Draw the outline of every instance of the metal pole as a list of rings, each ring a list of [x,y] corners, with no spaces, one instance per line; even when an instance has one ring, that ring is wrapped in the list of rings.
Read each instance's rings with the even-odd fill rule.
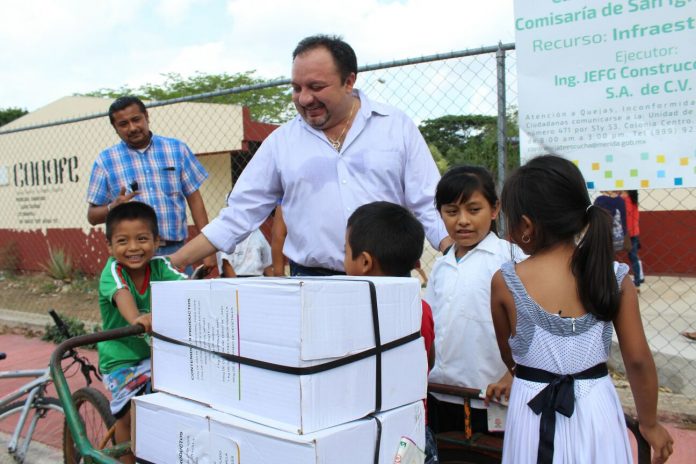
[[[496,52],[497,72],[497,107],[498,111],[497,126],[497,164],[498,172],[497,174],[498,192],[501,192],[506,176],[506,99],[505,72],[505,50],[500,42]],[[499,225],[499,235],[505,236],[505,224],[504,217],[500,214]]]

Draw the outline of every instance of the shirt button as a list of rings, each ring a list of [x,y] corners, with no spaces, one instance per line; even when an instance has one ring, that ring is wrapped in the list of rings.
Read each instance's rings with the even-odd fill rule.
[[[347,182],[344,178],[342,181],[343,184],[346,184]]]

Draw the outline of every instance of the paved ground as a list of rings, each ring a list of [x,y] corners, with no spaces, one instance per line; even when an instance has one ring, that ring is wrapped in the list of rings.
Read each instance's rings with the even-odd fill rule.
[[[22,335],[12,334],[0,335],[0,350],[7,354],[7,359],[0,361],[0,370],[39,369],[47,367],[49,358],[55,347],[52,343],[43,342],[38,338],[28,338]],[[62,462],[63,458],[61,449],[63,432],[63,415],[56,412],[49,412],[46,418],[40,420],[30,446],[27,464],[38,463],[53,463]],[[0,421],[0,463],[13,462],[6,453],[5,447],[9,440],[9,434],[13,431],[16,424],[16,418]],[[25,383],[29,379],[2,379],[0,383],[0,397],[7,395]],[[84,377],[73,369],[68,370],[68,374],[77,374],[67,377],[72,392],[85,385]],[[92,363],[97,364],[97,353],[92,351],[82,352]],[[51,385],[47,391],[49,397],[57,397],[55,388]],[[105,392],[104,388],[100,381],[94,381],[92,386]]]

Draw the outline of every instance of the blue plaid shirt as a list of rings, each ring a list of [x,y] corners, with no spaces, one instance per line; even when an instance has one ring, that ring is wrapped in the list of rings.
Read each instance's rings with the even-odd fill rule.
[[[128,192],[133,181],[137,182],[139,194],[134,199],[149,204],[157,213],[160,238],[169,241],[181,241],[187,237],[186,207],[186,197],[198,190],[208,174],[186,144],[176,139],[153,135],[150,146],[143,153],[133,150],[123,141],[101,152],[93,165],[87,193],[87,202],[96,205],[104,205],[111,202],[119,195],[121,187],[126,187]]]

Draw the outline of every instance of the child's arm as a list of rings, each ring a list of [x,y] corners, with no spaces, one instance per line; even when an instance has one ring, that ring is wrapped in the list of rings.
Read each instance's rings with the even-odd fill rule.
[[[495,383],[489,384],[486,391],[484,402],[487,406],[491,400],[493,400],[500,402],[509,400],[511,387],[513,380],[513,376],[510,371],[506,371],[504,375]]]
[[[127,288],[122,288],[114,293],[113,300],[123,318],[131,325],[137,323],[143,325],[147,333],[150,333],[152,329],[151,318],[151,314],[141,314],[137,307],[134,297]]]
[[[637,292],[629,277],[623,279],[621,287],[621,298],[619,311],[613,322],[617,335],[628,378],[634,398],[641,433],[654,450],[653,463],[663,463],[672,453],[673,440],[670,435],[657,420],[657,374],[653,358],[645,336],[639,310]]]
[[[515,364],[508,342],[509,338],[514,335],[514,328],[516,324],[513,299],[505,283],[501,272],[497,271],[492,278],[491,287],[491,313],[497,341],[502,359],[512,375]]]
[[[285,276],[285,259],[283,252],[284,243],[287,235],[287,228],[283,218],[281,207],[277,205],[271,231],[271,249],[272,263],[275,276]]]

